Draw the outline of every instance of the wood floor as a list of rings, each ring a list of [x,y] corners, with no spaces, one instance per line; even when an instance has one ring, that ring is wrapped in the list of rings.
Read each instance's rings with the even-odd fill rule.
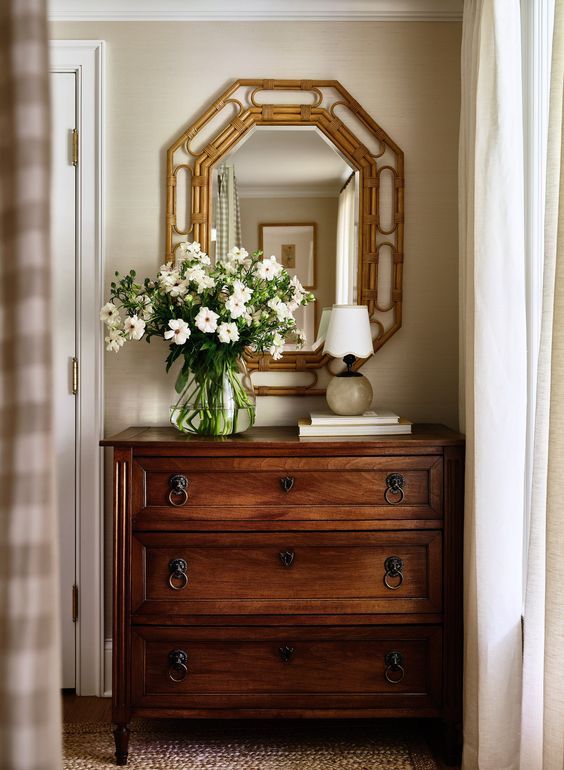
[[[63,722],[68,723],[101,722],[105,722],[109,723],[111,720],[111,698],[83,697],[77,696],[74,692],[68,691],[63,691]],[[447,768],[441,761],[435,748],[434,742],[431,737],[429,741],[430,746],[437,760],[438,767],[442,770],[460,770],[460,766],[452,767]]]

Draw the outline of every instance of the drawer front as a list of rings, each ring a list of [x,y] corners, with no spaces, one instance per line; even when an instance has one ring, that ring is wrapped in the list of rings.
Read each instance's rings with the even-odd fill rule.
[[[394,708],[440,707],[441,679],[441,628],[430,627],[311,628],[181,628],[159,629],[136,627],[133,632],[133,674],[132,691],[134,705],[176,708],[321,708],[331,705],[335,708]]]
[[[436,518],[442,514],[442,457],[424,455],[409,457],[264,458],[165,458],[137,457],[133,468],[133,506],[136,527],[150,529],[151,525],[198,519],[267,519],[366,518],[372,516],[383,518]]]
[[[134,622],[156,622],[165,625],[168,617],[199,614],[352,613],[405,613],[441,611],[441,532],[432,530],[414,532],[324,533],[220,533],[216,534],[184,533],[136,533],[133,539],[132,560],[132,612],[145,617]]]

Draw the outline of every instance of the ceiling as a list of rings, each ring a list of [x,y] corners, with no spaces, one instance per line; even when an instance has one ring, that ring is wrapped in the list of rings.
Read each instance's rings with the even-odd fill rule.
[[[48,0],[48,11],[50,20],[73,20],[92,21],[96,20],[123,21],[214,20],[319,20],[348,21],[383,20],[430,21],[456,21],[462,18],[463,0],[161,0],[157,3],[153,0]]]
[[[245,142],[223,159],[234,164],[240,197],[285,196],[317,197],[337,196],[342,186],[353,170],[315,128],[299,127],[256,127]]]

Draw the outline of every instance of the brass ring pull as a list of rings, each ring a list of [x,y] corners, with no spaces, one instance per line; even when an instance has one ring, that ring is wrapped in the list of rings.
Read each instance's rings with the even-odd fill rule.
[[[181,474],[177,474],[170,477],[169,484],[171,488],[168,497],[170,504],[176,507],[184,506],[188,500],[188,481],[187,477]]]
[[[286,476],[279,479],[283,490],[287,493],[293,488],[295,481],[294,477],[290,476]]]
[[[386,654],[385,659],[386,668],[384,674],[387,681],[391,684],[399,684],[404,679],[405,671],[402,664],[403,660],[402,654],[396,651],[391,651]]]
[[[390,556],[384,561],[385,573],[384,578],[383,578],[385,586],[390,590],[396,590],[400,588],[404,579],[402,571],[403,569],[403,562],[401,558],[396,556]],[[393,580],[398,580],[394,583],[390,583],[390,578]]]
[[[398,473],[392,473],[386,477],[386,483],[387,487],[384,493],[385,500],[390,505],[398,505],[402,503],[404,499],[404,493],[403,488],[405,481],[403,476]],[[400,496],[396,499],[391,499],[389,495]]]
[[[283,567],[289,568],[293,565],[295,557],[295,552],[292,550],[288,550],[279,553],[280,560]]]
[[[188,654],[183,650],[174,650],[169,653],[169,660],[171,664],[169,670],[169,678],[174,682],[180,682],[184,680],[188,673],[187,663],[188,661]]]
[[[187,573],[188,565],[185,559],[174,559],[169,562],[169,567],[170,573],[168,583],[173,590],[182,590],[188,585],[188,577]]]

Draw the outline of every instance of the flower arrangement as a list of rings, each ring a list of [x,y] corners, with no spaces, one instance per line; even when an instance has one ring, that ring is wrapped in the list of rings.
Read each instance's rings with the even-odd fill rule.
[[[263,259],[261,251],[249,255],[244,248],[233,248],[225,259],[213,264],[198,242],[179,244],[176,262],[163,265],[156,279],[137,282],[135,270],[122,277],[116,270],[116,280],[111,283],[110,299],[101,310],[100,317],[107,327],[106,350],[118,352],[126,341],[159,336],[170,342],[166,366],[167,371],[178,358],[184,359],[174,387],[181,398],[171,409],[171,420],[181,431],[221,435],[242,431],[254,422],[254,400],[240,368],[243,351],[267,352],[276,360],[282,356],[286,337],[291,333],[300,345],[305,341],[303,331],[297,330],[293,314],[298,307],[314,300],[314,296],[304,290],[297,277],[291,277],[274,256]]]

